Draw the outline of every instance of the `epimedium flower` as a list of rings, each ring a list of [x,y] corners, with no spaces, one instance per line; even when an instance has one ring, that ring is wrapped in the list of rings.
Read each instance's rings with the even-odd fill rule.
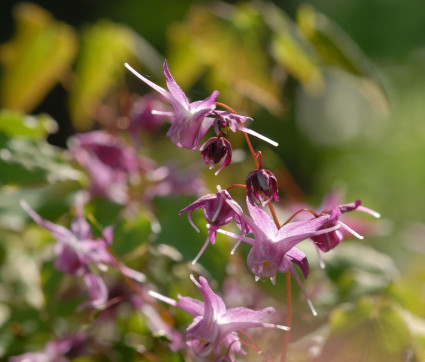
[[[207,117],[212,114],[216,106],[215,102],[220,92],[215,91],[207,98],[201,101],[189,102],[185,94],[175,81],[170,72],[166,60],[164,63],[164,73],[166,80],[168,91],[152,82],[140,74],[129,65],[125,63],[126,68],[128,69],[141,80],[166,98],[173,108],[173,112],[162,112],[155,111],[153,113],[172,117],[172,124],[167,135],[176,146],[193,150],[199,149],[201,140],[209,129],[214,124],[214,119]]]
[[[254,239],[244,236],[241,237],[223,230],[218,230],[222,233],[234,238],[238,238],[242,241],[252,246],[247,258],[248,267],[255,276],[256,280],[263,278],[270,278],[273,283],[275,283],[277,272],[285,273],[289,271],[300,287],[314,315],[317,314],[305,289],[302,284],[293,264],[295,264],[299,266],[305,278],[307,278],[309,271],[308,261],[303,252],[295,247],[299,243],[303,240],[327,233],[331,232],[339,228],[338,224],[328,228],[321,228],[328,222],[338,217],[340,213],[338,208],[334,208],[329,214],[324,215],[305,221],[289,223],[278,228],[268,214],[256,205],[251,203],[247,197],[247,205],[251,218],[234,208],[233,209],[248,226],[250,230],[254,235]]]
[[[375,217],[379,218],[380,214],[368,208],[361,206],[361,200],[357,200],[354,202],[340,205],[335,207],[340,211],[338,217],[333,218],[325,223],[321,228],[329,228],[337,225],[341,225],[341,228],[328,233],[327,233],[310,238],[316,246],[323,252],[327,252],[332,249],[336,247],[339,243],[343,241],[344,235],[341,229],[346,230],[346,231],[360,239],[363,239],[363,236],[359,234],[347,225],[340,220],[339,220],[339,216],[351,211],[361,211],[369,214]],[[321,212],[320,215],[330,214],[334,208],[330,209],[326,209]]]
[[[50,341],[46,344],[44,350],[37,352],[29,352],[9,358],[9,362],[67,362],[76,357],[82,354],[82,347],[87,338],[87,336],[82,333],[73,335]]]
[[[224,161],[215,174],[216,175],[226,166],[230,165],[232,158],[232,147],[230,143],[226,138],[222,137],[212,137],[200,147],[201,155],[207,165],[210,165],[211,169],[212,166],[217,164],[225,157]]]
[[[127,192],[129,184],[138,178],[139,173],[142,167],[142,164],[135,150],[123,142],[116,136],[103,131],[94,131],[89,133],[79,134],[70,139],[69,146],[72,155],[81,166],[86,169],[90,177],[91,185],[91,192],[96,195],[110,199],[121,204],[126,203],[128,199]]]
[[[70,230],[62,226],[44,219],[29,206],[26,202],[22,200],[20,205],[36,223],[49,231],[56,240],[54,251],[56,258],[54,265],[56,269],[68,274],[75,275],[84,275],[90,270],[89,266],[92,265],[103,271],[106,270],[108,265],[116,268],[125,275],[140,282],[144,282],[146,278],[144,274],[135,270],[131,269],[120,263],[111,255],[108,249],[112,243],[113,235],[113,231],[112,227],[106,227],[103,231],[102,237],[97,238],[93,236],[90,225],[84,218],[82,200],[78,200],[76,207],[76,216],[72,222]]]
[[[222,357],[223,353],[232,361],[235,361],[234,353],[245,354],[236,331],[249,328],[276,328],[284,330],[289,330],[289,328],[284,326],[262,322],[267,316],[275,312],[275,308],[269,307],[256,311],[243,307],[239,307],[228,309],[227,308],[222,298],[213,292],[206,279],[200,276],[198,281],[191,275],[190,277],[199,290],[204,300],[203,302],[189,297],[178,296],[178,301],[167,297],[153,291],[148,293],[153,297],[180,309],[192,315],[194,319],[185,332],[185,338],[187,346],[199,357],[204,357],[214,354],[216,358]]]
[[[204,215],[207,222],[209,223],[208,228],[208,236],[201,250],[191,264],[195,264],[205,250],[209,243],[215,244],[216,240],[216,233],[222,226],[226,225],[234,220],[239,223],[241,230],[248,231],[247,226],[243,219],[240,217],[239,213],[243,213],[239,205],[232,198],[227,190],[221,190],[219,186],[217,194],[208,194],[200,198],[179,212],[180,216],[183,213],[188,212],[188,218],[190,223],[197,232],[199,232],[198,228],[194,223],[191,216],[193,211],[200,208],[204,209]],[[239,211],[235,213],[235,209]]]

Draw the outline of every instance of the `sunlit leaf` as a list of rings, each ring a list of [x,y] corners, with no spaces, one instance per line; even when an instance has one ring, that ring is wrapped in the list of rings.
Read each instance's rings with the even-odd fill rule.
[[[309,5],[304,5],[299,7],[297,14],[297,23],[300,30],[309,41],[321,57],[321,63],[339,67],[352,74],[362,77],[363,81],[362,88],[363,91],[377,111],[383,114],[387,114],[389,109],[389,101],[385,92],[381,85],[375,69],[371,62],[365,55],[358,46],[340,27],[323,14],[315,11],[313,7]]]
[[[271,62],[264,43],[264,31],[266,30],[257,10],[251,5],[244,4],[235,7],[221,3],[212,8],[199,5],[192,8],[185,23],[177,25],[176,31],[169,31],[169,37],[174,53],[170,59],[173,73],[177,79],[182,79],[184,87],[188,87],[199,78],[206,65],[208,71],[207,78],[211,88],[220,89],[220,98],[238,108],[246,108],[251,101],[266,108],[271,112],[276,113],[281,112],[283,108],[280,102],[281,94],[281,86],[271,77]],[[193,67],[196,74],[184,78],[192,71]],[[188,55],[188,64],[185,60]]]
[[[342,361],[368,362],[383,361],[393,362],[403,361],[411,353],[412,341],[411,336],[405,322],[398,312],[396,308],[387,302],[382,300],[363,299],[354,305],[350,304],[335,310],[331,316],[330,322],[331,330],[318,360],[330,362]]]
[[[38,186],[27,188],[21,188],[6,186],[0,187],[0,228],[18,231],[25,227],[26,223],[29,221],[29,217],[25,211],[20,207],[20,200],[26,200],[36,211],[41,213],[43,217],[51,220],[58,217],[68,210],[73,203],[73,197],[79,189],[78,183],[71,181],[48,185]]]
[[[346,243],[339,245],[333,252],[326,255],[325,260],[326,266],[325,271],[338,289],[341,300],[351,300],[358,297],[383,290],[388,287],[390,283],[398,277],[399,273],[392,259],[388,256],[373,249],[373,248],[357,243]]]
[[[37,116],[24,115],[23,113],[17,111],[1,110],[0,113],[0,133],[3,133],[10,137],[15,136],[23,136],[36,139],[43,139],[50,133],[54,132],[56,130],[57,126],[56,122],[49,116],[45,114]]]
[[[2,107],[21,110],[28,112],[34,109],[56,83],[63,79],[73,60],[77,49],[77,39],[74,30],[64,23],[55,21],[50,14],[35,4],[27,3],[21,3],[15,7],[14,12],[16,23],[16,34],[9,43],[3,45],[0,50],[0,59],[2,63],[2,80],[0,84],[0,97]]]
[[[270,4],[267,6],[263,7],[263,15],[266,22],[272,32],[272,43],[273,55],[278,63],[283,67],[283,69],[297,79],[304,87],[307,90],[314,93],[320,91],[323,86],[323,81],[320,69],[318,63],[318,59],[317,55],[302,36],[297,27],[289,17],[280,9],[276,6]]]
[[[7,185],[29,185],[49,183],[54,183],[67,180],[80,180],[81,174],[68,163],[66,161],[64,152],[50,145],[43,140],[38,141],[27,139],[18,138],[10,139],[0,133],[0,168],[2,171],[0,174],[0,184]]]
[[[82,43],[77,64],[75,84],[70,95],[70,109],[74,126],[77,130],[82,131],[91,129],[96,115],[97,108],[102,100],[112,88],[122,78],[125,71],[124,63],[133,58],[131,55],[136,46],[136,35],[132,30],[122,25],[115,24],[107,21],[99,21],[98,23],[85,29],[82,35]]]

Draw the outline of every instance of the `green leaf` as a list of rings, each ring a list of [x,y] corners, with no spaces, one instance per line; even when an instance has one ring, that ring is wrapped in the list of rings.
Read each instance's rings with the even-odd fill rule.
[[[21,189],[8,186],[0,187],[0,228],[18,231],[23,229],[29,220],[29,216],[25,212],[20,206],[20,201],[25,200],[38,212],[45,218],[52,220],[60,216],[70,208],[73,203],[73,199],[75,194],[80,188],[77,182],[69,181],[54,184]]]
[[[272,32],[272,53],[278,64],[280,64],[284,69],[301,83],[307,91],[314,92],[320,91],[323,87],[323,81],[317,55],[313,49],[302,35],[294,22],[280,9],[276,5],[269,4],[262,9],[264,19]]]
[[[390,257],[367,246],[356,243],[345,242],[340,245],[331,253],[325,257],[326,268],[324,270],[337,288],[339,292],[339,297],[343,300],[352,300],[366,294],[374,293],[382,291],[386,289],[390,283],[398,277],[399,273],[393,261]]]
[[[363,299],[357,303],[338,308],[333,313],[330,320],[331,330],[320,355],[319,361],[335,362],[339,361],[352,362],[369,362],[381,361],[396,362],[403,361],[410,354],[412,339],[410,333],[403,319],[400,315],[395,307],[383,300]]]
[[[55,21],[50,14],[35,4],[27,3],[21,3],[14,8],[14,15],[16,23],[16,34],[10,42],[2,46],[1,51],[2,56],[0,60],[3,64],[2,79],[0,85],[0,101],[3,108],[22,110],[28,113],[35,108],[55,84],[64,77],[65,73],[69,70],[77,49],[77,39],[74,30],[64,23]]]
[[[372,63],[353,40],[336,24],[323,14],[316,12],[312,6],[308,5],[304,5],[299,7],[297,14],[297,20],[298,28],[314,48],[320,56],[322,63],[331,66],[336,66],[352,74],[362,78],[361,89],[375,109],[381,114],[386,115],[390,108],[388,96],[382,86],[379,79],[377,72]]]
[[[70,110],[74,127],[79,131],[85,131],[92,128],[96,111],[102,99],[113,87],[122,78],[125,71],[124,63],[128,61],[132,56],[133,49],[137,46],[136,40],[136,36],[132,30],[124,26],[107,21],[101,21],[89,27],[83,32],[81,49],[76,68],[76,72],[75,87],[71,90],[70,99]]]
[[[10,139],[0,133],[0,168],[2,171],[0,174],[0,184],[7,185],[30,185],[39,184],[52,183],[63,181],[80,179],[81,174],[66,162],[65,153],[61,150],[50,145],[46,142],[42,140],[37,141],[29,139],[19,138]]]
[[[168,34],[171,45],[170,69],[177,81],[183,88],[188,88],[203,75],[205,69],[207,73],[207,81],[210,89],[220,89],[220,98],[224,99],[234,107],[244,109],[251,104],[258,104],[266,108],[273,113],[282,112],[283,108],[280,101],[281,97],[281,87],[273,78],[270,72],[270,59],[264,45],[264,34],[266,30],[257,10],[251,4],[242,4],[238,6],[226,5],[226,9],[218,9],[201,5],[193,6],[185,22],[172,27]]]
[[[0,132],[10,137],[15,136],[23,136],[35,139],[44,139],[47,135],[56,131],[57,127],[57,123],[49,116],[45,114],[34,116],[26,115],[18,111],[0,110]]]

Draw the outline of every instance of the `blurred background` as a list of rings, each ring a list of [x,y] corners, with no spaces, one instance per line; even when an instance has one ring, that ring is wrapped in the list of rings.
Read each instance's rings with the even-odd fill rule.
[[[86,181],[71,175],[66,154],[38,153],[38,140],[46,138],[54,150],[66,149],[71,135],[98,129],[120,132],[127,131],[132,99],[151,90],[125,71],[123,63],[127,62],[158,84],[164,85],[162,65],[165,58],[176,81],[192,100],[204,99],[215,89],[220,90],[219,101],[253,118],[252,128],[280,143],[277,149],[253,139],[254,148],[263,150],[265,165],[278,176],[282,210],[292,202],[308,203],[317,208],[329,192],[337,192],[344,203],[360,199],[364,205],[381,213],[382,219],[375,221],[367,217],[353,221],[365,239],[349,241],[325,259],[328,268],[321,272],[317,260],[310,263],[317,269],[306,283],[323,314],[315,325],[301,312],[296,315],[303,327],[293,332],[293,360],[309,360],[300,353],[311,344],[306,336],[326,324],[317,360],[330,361],[343,360],[337,346],[342,343],[336,336],[348,336],[343,345],[346,350],[357,350],[357,340],[351,337],[367,330],[375,315],[379,331],[369,337],[371,347],[363,361],[425,360],[425,354],[425,190],[425,121],[425,6],[421,0],[209,1],[86,0],[21,2],[3,0],[0,4],[0,147],[0,226],[1,230],[0,357],[23,353],[31,348],[42,349],[52,327],[45,327],[44,337],[33,338],[34,332],[25,332],[25,318],[16,319],[12,306],[18,292],[27,289],[30,301],[41,290],[28,292],[28,285],[11,265],[10,243],[20,243],[29,220],[15,203],[24,195],[38,205],[44,216],[52,220],[61,216],[71,206],[72,196]],[[183,256],[183,261],[190,261],[202,245],[187,246],[187,238],[202,238],[190,229],[171,230],[182,223],[176,212],[195,199],[189,196],[163,195],[155,198],[152,209],[163,229],[155,238],[156,242],[175,247]],[[199,155],[186,150],[177,155],[169,141],[163,138],[167,129],[163,127],[152,134],[141,133],[143,154],[160,163],[168,162],[184,169],[199,161]],[[242,137],[229,135],[241,158],[233,174],[225,169],[215,178],[202,174],[206,189],[213,193],[217,184],[242,183],[235,175],[246,174],[252,169]],[[204,267],[222,287],[226,266],[211,249],[204,256]],[[93,214],[105,225],[113,221],[119,207],[113,206],[102,214],[103,203],[92,206]],[[36,244],[24,243],[21,254],[30,259],[43,244],[39,238]],[[35,143],[22,149],[10,141],[23,135],[32,137]],[[32,300],[31,308],[23,301],[19,311],[40,310],[42,303]],[[58,197],[50,202],[41,201],[53,190]],[[265,286],[265,292],[278,300],[276,292]],[[323,277],[327,281],[314,293],[314,283],[323,283]],[[393,351],[386,353],[393,340],[398,340]],[[20,351],[16,341],[24,341],[25,349]],[[353,327],[353,318],[362,321]],[[277,283],[283,289],[283,278]]]

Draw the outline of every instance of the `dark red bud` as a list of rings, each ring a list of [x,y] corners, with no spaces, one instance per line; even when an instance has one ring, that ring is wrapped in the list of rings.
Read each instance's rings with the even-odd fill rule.
[[[273,199],[278,203],[278,186],[277,179],[271,171],[262,168],[251,171],[246,178],[246,183],[247,195],[250,201],[255,204],[262,204],[267,203],[266,196],[269,200]]]
[[[222,168],[230,164],[232,157],[232,148],[230,142],[226,138],[222,137],[212,137],[200,147],[201,155],[207,165],[215,165],[221,161],[225,157],[226,157],[222,165],[216,173],[220,172]]]

